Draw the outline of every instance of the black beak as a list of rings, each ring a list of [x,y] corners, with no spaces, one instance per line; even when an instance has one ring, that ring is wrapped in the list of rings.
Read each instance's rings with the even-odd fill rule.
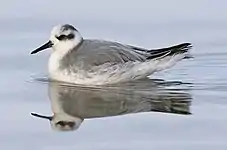
[[[46,49],[52,47],[53,43],[50,41],[49,41],[43,45],[30,53],[33,54],[34,54],[38,52]]]
[[[31,113],[31,115],[39,118],[48,119],[50,121],[54,118],[52,116],[48,116],[40,115],[35,113]]]

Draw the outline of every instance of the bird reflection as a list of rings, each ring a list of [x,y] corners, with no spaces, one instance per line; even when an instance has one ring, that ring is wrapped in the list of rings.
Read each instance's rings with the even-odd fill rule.
[[[60,131],[68,131],[77,130],[85,119],[123,115],[131,113],[148,112],[153,112],[151,111],[166,113],[172,113],[185,115],[190,114],[190,106],[192,98],[190,94],[188,93],[188,89],[178,88],[173,89],[171,87],[182,83],[178,82],[167,82],[160,80],[146,80],[144,81],[138,81],[122,85],[109,86],[103,87],[81,87],[73,85],[65,84],[57,82],[48,82],[49,88],[49,96],[51,104],[53,115],[51,116],[46,116],[35,113],[32,113],[33,116],[49,120],[51,125],[52,129]]]

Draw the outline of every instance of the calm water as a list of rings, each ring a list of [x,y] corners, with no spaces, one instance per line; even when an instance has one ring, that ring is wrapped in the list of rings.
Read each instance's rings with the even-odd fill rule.
[[[195,58],[190,60],[184,60],[171,69],[153,75],[148,79],[113,86],[93,88],[58,84],[45,82],[47,73],[46,66],[48,58],[50,52],[46,51],[32,57],[29,52],[47,40],[50,28],[61,21],[42,19],[36,19],[1,19],[5,23],[1,29],[0,59],[1,63],[0,93],[1,99],[0,112],[2,116],[0,128],[0,149],[42,149],[46,150],[57,149],[77,149],[84,150],[92,149],[101,150],[108,149],[113,150],[120,149],[124,150],[151,149],[173,149],[177,150],[186,149],[190,150],[203,149],[211,150],[216,149],[227,149],[227,77],[227,19],[211,20],[192,20],[182,19],[172,22],[155,22],[147,21],[136,23],[132,21],[109,22],[104,20],[94,21],[79,19],[73,22],[86,38],[96,38],[113,40],[149,48],[155,48],[185,42],[192,42],[194,46],[192,52]],[[50,116],[55,113],[55,118],[60,110],[65,113],[83,120],[77,130],[70,132],[61,132],[53,130],[49,121],[32,117],[29,113],[34,112]]]

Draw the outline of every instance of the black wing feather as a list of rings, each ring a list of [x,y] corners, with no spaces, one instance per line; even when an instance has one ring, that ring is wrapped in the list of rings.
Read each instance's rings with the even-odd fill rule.
[[[186,53],[192,48],[192,44],[190,43],[183,43],[181,44],[165,48],[158,49],[154,49],[148,50],[141,48],[131,46],[131,48],[139,52],[146,53],[150,55],[146,58],[148,59],[152,59],[159,58],[165,56],[171,56],[179,54]]]

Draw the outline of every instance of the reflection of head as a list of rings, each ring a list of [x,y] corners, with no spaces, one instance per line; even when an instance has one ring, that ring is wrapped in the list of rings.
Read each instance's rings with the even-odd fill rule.
[[[64,114],[56,114],[52,116],[45,116],[34,113],[31,113],[31,115],[44,119],[48,119],[50,121],[52,129],[54,130],[61,131],[68,131],[77,130],[80,126],[83,121],[83,119],[74,117]]]

